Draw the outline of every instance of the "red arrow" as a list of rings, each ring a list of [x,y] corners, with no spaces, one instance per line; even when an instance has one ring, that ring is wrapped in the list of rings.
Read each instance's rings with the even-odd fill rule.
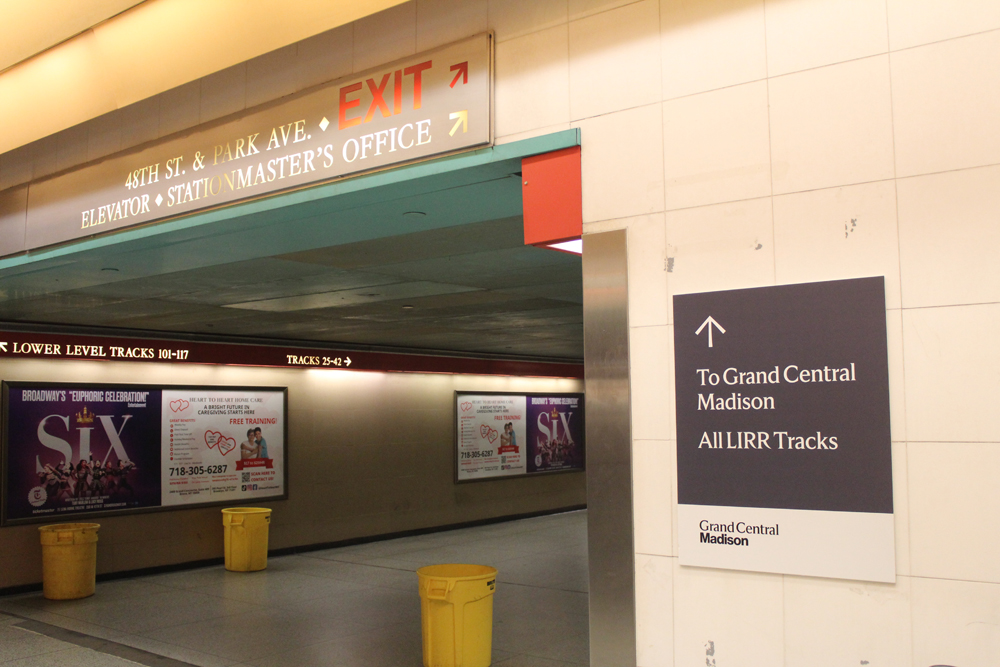
[[[450,71],[458,71],[450,85],[453,89],[461,76],[462,79],[462,84],[468,84],[468,61],[460,63],[450,66]]]

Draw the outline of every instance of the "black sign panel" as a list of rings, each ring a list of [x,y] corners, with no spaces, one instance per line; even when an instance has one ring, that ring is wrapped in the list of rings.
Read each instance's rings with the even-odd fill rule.
[[[677,432],[678,496],[680,505],[692,505],[879,513],[893,512],[884,279],[880,277],[674,296]]]

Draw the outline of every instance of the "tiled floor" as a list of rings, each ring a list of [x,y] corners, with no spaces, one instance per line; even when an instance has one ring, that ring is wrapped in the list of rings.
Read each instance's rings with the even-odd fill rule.
[[[45,600],[40,593],[0,598],[0,665],[21,667],[48,666],[115,667],[139,664],[165,664],[158,656],[170,658],[169,665],[287,667],[419,667],[422,663],[419,601],[414,570],[430,563],[464,562],[494,565],[499,571],[494,604],[493,661],[504,667],[565,667],[588,664],[588,621],[586,511],[544,517],[270,559],[267,571],[243,574],[226,572],[221,566],[98,584],[96,595],[80,601],[54,602]]]

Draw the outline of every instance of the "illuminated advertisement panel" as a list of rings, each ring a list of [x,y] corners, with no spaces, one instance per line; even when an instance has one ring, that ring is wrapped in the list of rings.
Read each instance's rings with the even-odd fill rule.
[[[148,510],[263,501],[286,498],[286,390],[282,388],[212,387],[174,387],[147,385],[62,384],[12,382],[3,384],[3,524],[74,520],[81,517]]]

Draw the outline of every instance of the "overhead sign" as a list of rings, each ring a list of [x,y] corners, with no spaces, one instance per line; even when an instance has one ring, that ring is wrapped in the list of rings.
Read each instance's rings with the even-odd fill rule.
[[[3,383],[3,524],[43,521],[65,521],[88,515],[280,499],[287,497],[286,475],[287,391],[283,388],[189,387],[87,384]]]
[[[47,359],[184,364],[218,364],[286,368],[367,371],[432,372],[498,375],[521,375],[583,378],[582,364],[517,361],[330,349],[153,339],[69,334],[7,332],[0,330],[0,359]]]
[[[456,478],[458,482],[566,471],[583,470],[585,463],[584,394],[455,393]]]
[[[256,108],[225,122],[217,123],[29,186],[25,250],[55,244],[353,174],[489,144],[492,140],[491,115],[492,63],[491,35],[484,34],[296,94],[286,101]]]
[[[675,379],[676,385],[679,561],[686,565],[888,582],[895,581],[892,480],[884,283],[882,277],[674,296]]]

